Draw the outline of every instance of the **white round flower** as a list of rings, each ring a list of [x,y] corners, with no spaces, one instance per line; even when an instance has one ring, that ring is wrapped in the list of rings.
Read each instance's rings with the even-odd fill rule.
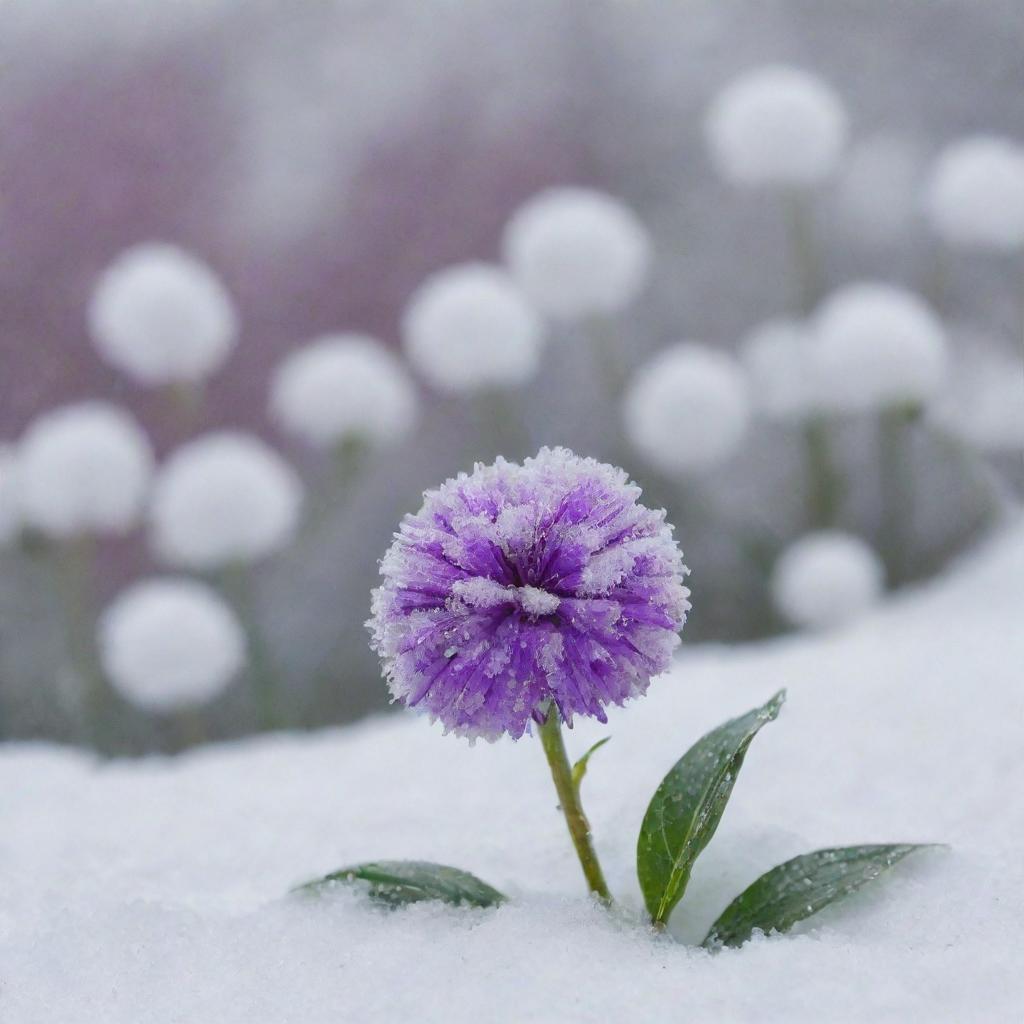
[[[629,306],[646,282],[651,256],[651,246],[647,230],[629,208],[611,196],[586,188],[564,187],[545,190],[525,203],[509,220],[503,238],[504,259],[516,280],[539,310],[550,317],[568,320],[612,313]]]
[[[882,592],[884,581],[884,567],[874,550],[858,537],[839,531],[814,532],[801,538],[784,551],[774,566],[771,584],[774,602],[778,611],[794,625],[816,628],[834,626],[851,619],[875,603]]]
[[[823,404],[838,412],[857,412],[877,410],[893,405],[922,403],[934,396],[943,385],[947,370],[947,349],[945,328],[923,300],[904,289],[881,283],[859,283],[842,289],[827,299],[815,318],[816,366]]]
[[[168,244],[144,244],[127,249],[103,273],[93,294],[87,314],[93,342],[103,358],[147,386],[204,379],[223,364],[235,342],[238,330],[237,317],[231,299],[215,275],[205,264],[183,250]]]
[[[219,694],[237,674],[245,662],[245,635],[234,613],[208,585],[186,578],[162,578],[139,582],[121,593],[102,615],[98,627],[98,646],[102,665],[112,685],[128,700],[151,711],[162,712],[206,702]]]
[[[815,345],[806,324],[793,320],[779,319],[765,322],[750,332],[740,343],[740,359],[748,378],[751,400],[756,410],[766,418],[791,422],[803,420],[818,411],[818,385],[814,363]]]
[[[335,445],[349,437],[372,444],[385,444],[398,440],[409,432],[416,417],[416,395],[414,385],[399,360],[378,341],[362,334],[340,334],[323,337],[286,357],[275,372],[271,384],[270,408],[272,413],[286,430],[320,446]]]
[[[138,521],[152,476],[153,456],[149,441],[137,423],[123,410],[104,402],[92,401],[61,407],[41,415],[30,424],[19,445],[17,478],[25,522],[52,537],[65,538],[84,533],[125,533]]]
[[[939,157],[933,169],[925,191],[925,212],[933,229],[949,243],[969,247],[1009,250],[1024,247],[1024,146],[1004,138],[979,136],[964,139],[948,147]]]
[[[17,458],[13,446],[0,444],[0,547],[14,540],[20,530],[22,517],[17,470]]]
[[[404,345],[410,360],[422,376],[438,390],[449,393],[467,393],[486,388],[517,386],[533,376],[537,369],[544,335],[540,318],[512,279],[500,268],[481,263],[470,263],[451,267],[429,277],[414,294],[403,320]]]
[[[303,490],[296,474],[278,454],[257,438],[243,433],[222,432],[206,435],[175,450],[157,475],[151,509],[152,544],[156,554],[168,564],[198,569],[212,569],[232,563],[249,562],[279,550],[291,540],[298,525]]]
[[[631,443],[653,466],[669,474],[679,474],[706,469],[728,458],[738,446],[746,430],[749,418],[749,401],[743,373],[737,361],[723,352],[696,343],[680,343],[659,353],[636,372],[627,389],[623,407],[625,431]]]
[[[910,234],[920,213],[918,200],[923,172],[923,161],[916,147],[904,138],[887,135],[875,135],[853,144],[841,170],[836,199],[838,217],[846,234],[866,243],[883,246],[896,244]]]
[[[953,367],[944,390],[929,407],[928,414],[931,420],[954,435],[984,451],[995,452],[1024,452],[1024,373],[1019,352],[1015,352],[1012,347],[975,330],[961,328],[956,333]]]
[[[769,66],[747,72],[728,84],[716,97],[708,110],[705,127],[712,158],[725,178],[739,186],[807,186],[827,178],[836,168],[847,137],[847,120],[843,105],[831,89],[816,76],[790,66]]]

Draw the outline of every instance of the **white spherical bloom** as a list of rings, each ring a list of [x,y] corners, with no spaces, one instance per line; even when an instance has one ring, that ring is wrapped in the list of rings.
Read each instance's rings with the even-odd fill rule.
[[[152,478],[153,454],[147,437],[127,412],[105,402],[90,401],[54,409],[37,417],[28,427],[18,448],[18,476],[21,505],[26,523],[52,537],[67,538],[84,533],[125,533],[137,522]]]
[[[291,540],[298,525],[303,493],[300,481],[287,462],[257,438],[243,433],[223,432],[207,435],[178,448],[169,458],[157,476],[150,513],[153,549],[166,563],[196,569],[210,569],[233,563],[249,562],[279,550]]]
[[[944,384],[947,371],[947,347],[944,326],[921,298],[901,288],[880,283],[860,283],[841,289],[828,298],[815,318],[816,366],[823,405],[838,412],[874,411],[893,405],[922,403],[933,397]]]
[[[815,345],[806,324],[793,320],[781,319],[765,322],[754,329],[741,341],[740,360],[747,374],[752,404],[757,411],[766,418],[789,422],[800,421],[818,412],[819,390],[815,366]]]
[[[654,467],[673,475],[706,469],[728,458],[738,446],[747,428],[750,410],[746,383],[739,363],[723,352],[696,343],[680,343],[659,353],[636,372],[627,389],[623,409],[625,431],[631,443]]]
[[[403,320],[404,345],[409,358],[421,375],[437,390],[448,393],[467,393],[488,388],[517,386],[535,375],[544,338],[540,318],[513,280],[500,268],[481,263],[470,263],[450,267],[429,277],[413,295]]]
[[[854,144],[841,169],[836,198],[838,218],[847,234],[865,243],[882,246],[896,244],[910,234],[919,215],[919,195],[923,173],[922,158],[916,147],[906,139],[887,135],[874,135]]]
[[[103,358],[147,386],[204,379],[223,364],[235,342],[238,330],[237,317],[231,299],[213,272],[205,264],[183,250],[168,244],[146,244],[133,247],[121,254],[103,274],[93,294],[88,313],[89,327],[95,346]]]
[[[613,313],[628,306],[636,297],[646,281],[651,259],[651,243],[646,229],[628,207],[611,196],[586,188],[566,187],[546,190],[526,202],[510,219],[504,232],[503,247],[504,259],[517,281],[542,314],[568,320]]]
[[[858,537],[839,531],[814,532],[801,538],[784,551],[774,566],[771,584],[774,603],[778,611],[794,625],[817,628],[837,625],[853,618],[875,603],[880,597],[884,582],[884,567],[874,550]]]
[[[374,445],[391,443],[406,435],[414,423],[416,411],[416,393],[413,383],[399,360],[378,341],[362,334],[341,334],[323,337],[286,357],[275,372],[271,384],[270,409],[283,428],[315,445],[330,446],[351,438]]]
[[[1010,250],[1024,246],[1024,146],[1007,139],[979,136],[962,140],[948,147],[937,160],[926,188],[924,202],[926,214],[933,229],[949,243],[969,247]]]
[[[22,517],[17,470],[17,460],[14,448],[9,445],[0,445],[0,547],[14,540],[20,530]]]
[[[128,700],[151,711],[161,712],[203,703],[218,695],[241,669],[245,660],[245,635],[234,613],[208,585],[186,578],[165,578],[139,582],[121,593],[104,612],[98,626],[98,646],[102,665],[112,685]]]
[[[706,116],[705,130],[713,161],[726,179],[740,186],[808,186],[827,178],[836,168],[847,138],[847,119],[842,103],[832,90],[816,76],[790,66],[769,66],[747,72],[728,84],[713,101]]]
[[[977,331],[962,328],[957,332],[953,367],[945,388],[928,409],[929,418],[943,429],[984,451],[996,453],[1024,451],[1024,373],[1019,352]]]

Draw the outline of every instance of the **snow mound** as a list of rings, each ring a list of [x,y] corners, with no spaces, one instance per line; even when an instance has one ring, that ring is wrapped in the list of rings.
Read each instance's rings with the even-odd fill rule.
[[[586,898],[539,747],[533,740],[470,746],[405,713],[311,736],[280,736],[209,748],[185,757],[106,763],[52,745],[10,745],[0,751],[0,855],[5,887],[0,912],[0,1004],[5,1022],[149,1022],[542,1021],[1018,1021],[1024,993],[1018,962],[1024,911],[1021,725],[1024,706],[1019,669],[1024,660],[1024,527],[1018,525],[941,580],[873,611],[846,629],[741,648],[686,647],[675,669],[629,708],[612,710],[608,727],[580,724],[567,739],[576,756],[602,734],[614,738],[592,761],[583,791],[611,887],[627,904],[622,916],[609,916]],[[723,906],[761,871],[796,853],[828,844],[944,840],[952,849],[915,855],[877,886],[781,935],[715,956],[654,936],[628,918],[641,905],[633,865],[636,833],[653,788],[686,746],[719,721],[756,705],[783,684],[790,690],[786,708],[753,746],[719,831],[701,859],[672,926],[678,938],[697,941]],[[368,858],[427,858],[468,869],[512,896],[510,904],[489,912],[422,905],[391,914],[374,910],[352,892],[314,901],[286,897],[288,887],[333,868]]]

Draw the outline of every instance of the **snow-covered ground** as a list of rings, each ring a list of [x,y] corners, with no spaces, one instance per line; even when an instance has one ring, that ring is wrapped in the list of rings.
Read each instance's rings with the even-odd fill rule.
[[[583,790],[611,886],[634,911],[640,903],[633,865],[635,836],[649,796],[668,767],[702,732],[787,686],[790,698],[780,718],[756,739],[718,833],[703,856],[672,927],[680,938],[697,941],[719,910],[764,868],[815,846],[878,841],[945,841],[952,849],[914,855],[876,885],[781,937],[762,938],[716,956],[674,943],[588,902],[537,742],[466,745],[406,713],[312,736],[263,738],[175,758],[101,764],[73,751],[40,745],[8,746],[0,755],[0,1017],[7,1024],[193,1022],[498,1021],[892,1021],[1011,1022],[1024,1017],[1024,856],[1024,529],[1017,527],[965,562],[950,577],[893,602],[846,631],[735,649],[692,648],[640,703],[614,713],[607,730],[580,725],[569,738],[573,754],[607,731],[614,739],[592,759]],[[467,868],[512,896],[510,904],[489,912],[428,905],[385,914],[348,891],[320,901],[286,897],[290,885],[363,858],[431,859]]]

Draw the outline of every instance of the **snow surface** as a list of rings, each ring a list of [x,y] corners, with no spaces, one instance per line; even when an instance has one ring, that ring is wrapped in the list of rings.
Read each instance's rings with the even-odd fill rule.
[[[0,1017],[8,1024],[32,1022],[230,1022],[502,1021],[1019,1022],[1024,991],[1019,963],[1024,915],[1022,722],[1024,718],[1024,526],[1018,525],[945,579],[889,603],[842,631],[739,648],[685,647],[676,669],[630,707],[612,710],[608,728],[577,727],[568,742],[575,756],[604,733],[614,739],[591,760],[584,795],[611,886],[635,912],[640,900],[633,867],[634,841],[647,800],[668,767],[702,732],[787,686],[789,703],[753,745],[718,833],[699,862],[672,929],[685,940],[697,940],[728,900],[764,869],[800,851],[838,843],[943,839],[952,849],[915,855],[870,889],[804,923],[792,935],[758,939],[716,957],[651,934],[626,916],[608,915],[586,898],[537,742],[467,745],[404,713],[317,735],[262,738],[183,756],[98,764],[82,754],[48,745],[11,745],[0,751],[0,869]],[[423,905],[390,914],[373,909],[351,892],[314,902],[285,896],[289,886],[341,865],[375,857],[432,859],[469,869],[512,896],[510,904],[490,912]],[[700,614],[700,578],[694,575],[694,614]]]

